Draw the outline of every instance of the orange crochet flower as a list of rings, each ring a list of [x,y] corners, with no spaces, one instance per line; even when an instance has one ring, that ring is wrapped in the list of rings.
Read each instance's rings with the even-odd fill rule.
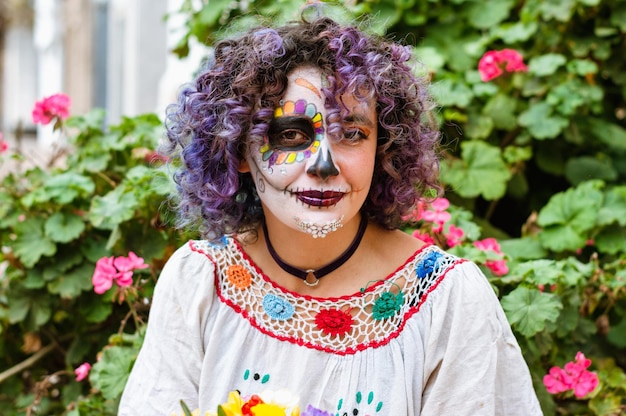
[[[252,277],[246,268],[240,265],[231,265],[227,270],[227,276],[228,280],[232,285],[241,290],[248,288],[251,284]]]

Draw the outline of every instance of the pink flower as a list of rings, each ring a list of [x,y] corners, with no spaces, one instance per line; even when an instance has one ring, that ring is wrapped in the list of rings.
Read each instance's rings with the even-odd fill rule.
[[[495,276],[502,276],[506,275],[509,271],[509,269],[506,263],[506,259],[501,259],[497,260],[486,260],[485,265],[492,271]]]
[[[4,153],[8,150],[9,146],[7,142],[3,140],[3,135],[1,131],[0,134],[0,154]]]
[[[81,381],[85,379],[88,375],[92,366],[89,363],[85,362],[75,369],[74,372],[76,376],[76,381]]]
[[[457,227],[452,223],[449,228],[448,232],[445,236],[447,241],[447,245],[451,248],[461,243],[463,239],[464,235],[464,229]]]
[[[428,244],[434,244],[435,242],[431,235],[427,233],[421,233],[420,230],[415,230],[412,235],[416,238]]]
[[[32,115],[33,123],[37,124],[48,125],[55,117],[63,120],[67,119],[69,116],[70,97],[62,93],[58,93],[44,98],[41,100],[36,102],[32,111]]]
[[[450,204],[446,198],[436,198],[430,205],[431,209],[422,211],[422,219],[437,224],[437,227],[433,228],[433,232],[441,232],[443,229],[443,224],[450,220],[451,216],[446,210],[447,210]]]
[[[114,265],[114,256],[110,257],[103,257],[97,261],[95,270],[92,279],[95,293],[102,294],[109,290],[113,286],[113,281],[117,279],[119,274]]]
[[[485,251],[490,250],[496,253],[501,254],[501,248],[499,244],[495,238],[487,238],[482,240],[478,240],[474,242],[474,246],[481,250]]]
[[[102,294],[111,288],[114,282],[120,287],[126,287],[132,285],[133,281],[132,278],[134,270],[144,269],[150,266],[145,264],[143,258],[139,257],[131,251],[127,257],[122,256],[116,257],[104,257],[97,261],[95,270],[92,278],[92,282],[94,286],[94,291],[98,294]]]
[[[577,381],[577,383],[574,387],[574,393],[577,398],[582,398],[593,391],[598,386],[599,382],[598,376],[595,372],[585,371],[580,376]]]
[[[546,387],[547,391],[551,394],[557,394],[571,389],[571,379],[564,370],[560,368],[555,366],[550,369],[548,374],[544,376],[543,382]]]
[[[596,373],[586,370],[591,364],[591,360],[587,359],[582,352],[578,352],[574,362],[568,362],[563,369],[556,367],[552,367],[547,375],[545,375],[543,381],[546,388],[549,393],[554,394],[572,390],[577,398],[582,398],[593,391],[600,382]]]
[[[495,79],[505,72],[525,72],[528,68],[523,62],[523,57],[518,51],[511,49],[506,49],[498,51],[493,50],[485,53],[481,58],[478,64],[478,70],[481,76],[481,80],[485,82]]]

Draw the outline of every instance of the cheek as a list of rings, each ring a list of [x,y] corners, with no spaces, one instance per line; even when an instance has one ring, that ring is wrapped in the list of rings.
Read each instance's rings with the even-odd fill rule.
[[[299,161],[293,161],[289,164],[284,161],[278,165],[275,158],[268,157],[268,153],[263,151],[263,147],[254,146],[250,150],[248,159],[258,188],[260,181],[266,181],[272,188],[277,188],[281,190],[285,188],[297,178],[303,172],[306,163],[306,159]],[[272,155],[276,155],[280,152],[273,152]]]

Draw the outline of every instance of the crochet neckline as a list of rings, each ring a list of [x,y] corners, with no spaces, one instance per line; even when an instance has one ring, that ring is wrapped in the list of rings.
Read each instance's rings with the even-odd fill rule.
[[[378,287],[394,280],[396,275],[400,273],[423,252],[435,248],[433,244],[428,243],[419,248],[392,272],[385,277],[374,281],[363,290],[341,296],[325,297],[311,295],[307,295],[292,291],[288,289],[271,279],[256,263],[248,254],[236,238],[232,238],[232,242],[239,253],[259,275],[265,281],[278,291],[289,294],[297,298],[308,300],[315,300],[319,302],[347,300],[362,296],[365,293],[373,292]]]

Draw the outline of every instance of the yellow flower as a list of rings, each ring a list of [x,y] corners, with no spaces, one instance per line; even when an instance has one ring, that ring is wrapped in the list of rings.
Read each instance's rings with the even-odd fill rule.
[[[285,416],[285,408],[281,406],[274,404],[261,403],[251,408],[251,410],[254,416]]]
[[[228,401],[220,406],[221,410],[225,413],[226,416],[243,416],[242,412],[242,408],[244,403],[238,391],[229,392]]]

